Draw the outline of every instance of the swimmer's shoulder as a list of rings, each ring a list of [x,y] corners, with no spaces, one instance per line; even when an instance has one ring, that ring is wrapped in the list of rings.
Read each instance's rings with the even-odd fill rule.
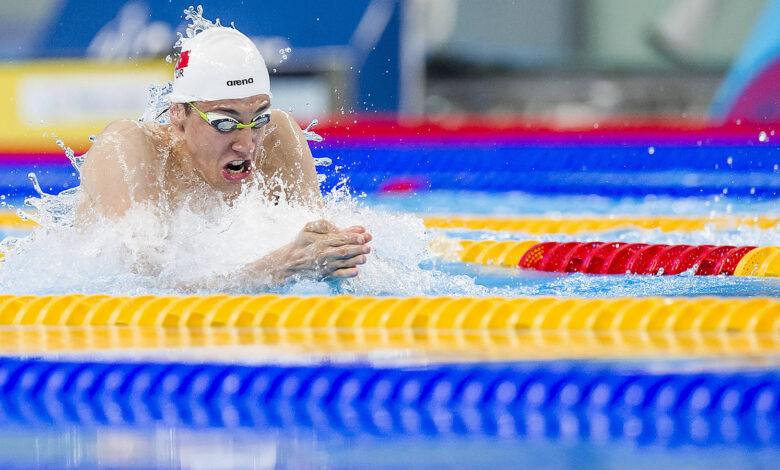
[[[270,123],[265,127],[267,128],[264,140],[264,146],[279,148],[281,142],[281,149],[289,145],[297,146],[303,137],[301,128],[292,116],[286,112],[280,109],[272,109]]]
[[[151,123],[147,123],[131,120],[118,120],[109,123],[96,138],[92,147],[86,156],[88,160],[91,155],[107,153],[116,156],[121,155],[126,163],[152,161],[156,160],[158,149],[164,145],[168,138],[167,126]]]
[[[160,132],[149,124],[130,120],[119,120],[110,123],[105,128],[96,138],[92,146],[86,154],[82,174],[87,179],[93,174],[103,179],[115,172],[121,173],[116,177],[130,178],[131,182],[142,183],[148,179],[148,174],[158,171],[158,154],[160,146]]]
[[[122,215],[131,205],[132,201],[146,200],[148,173],[146,162],[151,159],[147,154],[154,148],[147,131],[141,122],[121,120],[109,123],[101,133],[97,135],[91,147],[84,156],[84,163],[81,170],[82,201],[77,212],[83,215],[96,211],[106,216]]]
[[[118,120],[109,123],[101,133],[97,136],[96,143],[101,141],[111,141],[116,144],[129,144],[135,146],[145,147],[156,144],[162,133],[160,124],[147,123],[131,120]]]
[[[273,122],[275,117],[276,118],[282,118],[286,119],[289,118],[289,114],[283,110],[281,109],[276,108],[272,108],[271,113],[271,122]]]
[[[283,110],[279,109],[271,109],[271,119],[269,124],[270,128],[269,130],[273,133],[284,132],[291,128],[288,124],[294,124],[293,128],[299,127],[292,117],[288,113]]]

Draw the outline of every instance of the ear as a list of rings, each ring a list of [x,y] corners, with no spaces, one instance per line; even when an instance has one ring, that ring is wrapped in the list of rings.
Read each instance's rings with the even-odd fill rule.
[[[172,103],[169,112],[172,126],[176,129],[182,132],[184,131],[184,123],[187,117],[185,111],[184,104],[180,103]]]

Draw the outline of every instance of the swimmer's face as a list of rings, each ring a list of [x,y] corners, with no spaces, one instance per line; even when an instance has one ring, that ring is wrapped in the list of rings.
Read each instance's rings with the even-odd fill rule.
[[[265,127],[236,129],[229,132],[222,132],[204,120],[195,109],[185,110],[191,106],[185,104],[177,104],[172,109],[171,118],[175,130],[183,135],[185,148],[194,168],[212,188],[227,193],[239,193],[242,183],[251,176],[256,152],[265,132]],[[268,95],[257,95],[244,99],[193,102],[197,109],[205,114],[216,113],[233,118],[243,124],[247,124],[270,112],[270,99]]]

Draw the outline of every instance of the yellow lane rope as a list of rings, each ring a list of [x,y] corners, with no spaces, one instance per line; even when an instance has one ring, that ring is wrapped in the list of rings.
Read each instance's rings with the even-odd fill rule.
[[[523,255],[532,247],[541,242],[535,241],[498,241],[486,240],[482,241],[460,240],[444,237],[438,237],[431,242],[429,246],[431,252],[440,257],[450,261],[457,261],[481,264],[491,266],[516,268]]]
[[[426,227],[431,228],[507,231],[517,231],[532,234],[550,234],[554,233],[569,234],[638,228],[647,229],[658,229],[664,232],[675,231],[688,232],[702,230],[709,226],[716,230],[732,230],[742,227],[753,227],[761,229],[776,228],[780,222],[780,217],[766,216],[750,216],[746,217],[728,216],[704,217],[653,216],[637,217],[578,217],[564,218],[547,216],[539,217],[502,217],[456,216],[423,217]],[[37,224],[31,220],[22,220],[13,211],[0,211],[0,228],[32,228]]]
[[[18,229],[30,229],[38,225],[37,223],[31,220],[25,220],[19,217],[15,212],[9,211],[0,211],[0,228],[9,229],[9,228]]]
[[[752,250],[745,255],[740,261],[735,269],[734,274],[736,276],[776,277],[780,277],[780,247],[760,247]]]
[[[140,350],[154,350],[155,356],[177,355],[205,357],[211,360],[280,358],[284,355],[341,354],[368,354],[384,351],[405,351],[405,357],[413,361],[416,356],[426,360],[463,361],[630,357],[719,357],[750,356],[763,357],[780,354],[780,334],[675,332],[514,330],[477,331],[469,330],[419,330],[408,328],[384,329],[352,328],[244,328],[226,327],[178,328],[117,326],[0,326],[0,354],[72,353],[100,351],[120,355],[125,354],[137,357]]]
[[[242,296],[219,295],[184,297],[161,297],[149,295],[136,297],[113,297],[105,295],[20,296],[0,295],[0,325],[101,326],[188,327],[341,328],[413,329],[417,331],[436,330],[506,331],[525,330],[631,331],[644,332],[735,332],[780,333],[780,300],[767,298],[603,298],[595,299],[538,297],[522,298],[420,297],[282,296],[276,295]]]
[[[716,230],[732,230],[742,227],[753,227],[761,229],[776,228],[780,222],[780,217],[761,216],[751,217],[719,216],[710,218],[702,217],[651,216],[639,217],[623,217],[557,218],[548,216],[538,217],[516,217],[506,218],[471,216],[443,216],[439,217],[423,217],[427,228],[508,231],[517,231],[532,234],[569,234],[630,229],[658,229],[664,232],[676,231],[687,232],[702,230],[709,226]]]

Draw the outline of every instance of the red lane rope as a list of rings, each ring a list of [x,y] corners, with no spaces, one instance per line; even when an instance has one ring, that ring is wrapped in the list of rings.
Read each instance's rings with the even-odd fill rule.
[[[621,242],[546,242],[535,245],[525,253],[518,263],[519,268],[539,271],[569,273],[577,272],[593,274],[654,274],[675,275],[695,268],[695,275],[733,275],[735,269],[743,257],[756,247],[750,246],[741,247],[702,245],[629,244]]]

